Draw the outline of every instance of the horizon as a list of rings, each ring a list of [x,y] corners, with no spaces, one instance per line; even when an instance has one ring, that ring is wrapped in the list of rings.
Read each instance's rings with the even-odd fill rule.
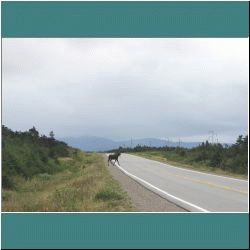
[[[202,139],[202,137],[199,141],[198,139],[194,140],[190,139],[191,140],[185,139],[186,140],[181,139],[180,142],[181,143],[200,143],[208,141],[210,143],[217,143],[227,144],[231,144],[235,143],[237,139],[240,135],[234,139],[236,140],[230,142],[228,141],[220,141],[214,138],[214,141],[212,142],[212,139],[208,137],[207,140],[205,135],[205,139]],[[63,137],[58,137],[58,140],[63,139],[69,138],[73,138],[75,139],[85,137],[101,139],[109,140],[115,142],[119,143],[120,142],[125,142],[131,141],[131,138],[126,138],[118,140],[113,139],[105,137],[92,135],[81,135],[77,136]],[[159,140],[171,143],[179,143],[179,140],[177,139],[168,140],[167,138],[148,137],[142,137],[144,138],[132,138],[132,140],[151,140],[149,139]],[[248,135],[249,134],[244,134],[246,135],[241,135],[244,137]]]
[[[213,133],[213,138],[211,133],[209,134],[208,132],[208,134],[192,137],[180,137],[176,136],[160,137],[129,137],[121,139],[109,138],[109,137],[93,135],[88,135],[84,134],[76,136],[57,136],[57,134],[55,134],[55,138],[58,140],[68,139],[69,138],[73,138],[75,139],[84,137],[101,139],[108,140],[118,143],[127,141],[125,142],[136,140],[148,140],[153,139],[160,140],[171,143],[200,143],[208,141],[210,143],[232,144],[234,144],[240,135],[244,136],[242,137],[248,136],[248,133],[244,134],[240,134],[235,137],[235,140],[224,140],[228,138],[226,136],[223,141],[223,139],[219,139],[217,135]],[[33,126],[29,128],[22,130],[15,130],[9,127],[4,124],[1,124],[9,129],[10,129],[14,132],[28,132]],[[43,133],[40,131],[34,126],[39,133],[39,136],[44,136],[42,135],[48,136],[51,131],[55,132],[55,130],[51,130],[47,131],[47,134]]]

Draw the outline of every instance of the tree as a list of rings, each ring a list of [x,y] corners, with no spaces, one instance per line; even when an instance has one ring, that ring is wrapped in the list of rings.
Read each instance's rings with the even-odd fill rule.
[[[51,139],[54,140],[55,139],[54,135],[55,136],[54,132],[52,131],[51,130],[50,134],[49,134]]]
[[[242,145],[242,151],[245,153],[249,152],[248,151],[248,136],[247,134],[243,140]]]
[[[53,158],[57,157],[56,156],[55,148],[54,147],[56,142],[55,139],[53,131],[51,131],[49,135],[50,135],[48,142],[49,144],[49,157]]]
[[[38,138],[39,137],[39,133],[33,125],[33,128],[29,129],[29,132],[31,136]]]
[[[240,135],[237,140],[236,143],[237,145],[241,145],[243,141],[242,139],[243,137],[244,136]]]

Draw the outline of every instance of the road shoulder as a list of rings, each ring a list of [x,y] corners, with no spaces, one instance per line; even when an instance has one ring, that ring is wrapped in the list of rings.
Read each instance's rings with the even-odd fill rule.
[[[127,193],[134,205],[136,209],[140,212],[187,212],[186,210],[163,198],[157,194],[148,189],[141,184],[131,178],[121,171],[121,170],[111,163],[110,163],[108,167],[107,161],[107,157],[108,156],[104,155],[104,159],[108,170],[115,180],[119,182],[123,190]]]

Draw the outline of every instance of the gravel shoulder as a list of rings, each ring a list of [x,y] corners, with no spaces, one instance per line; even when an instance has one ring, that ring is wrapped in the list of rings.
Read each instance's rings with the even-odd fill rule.
[[[107,161],[107,157],[108,156],[104,155],[104,159],[106,163],[107,168],[115,180],[119,182],[122,188],[128,195],[137,211],[142,212],[187,212],[186,210],[162,197],[155,193],[125,174],[118,168],[111,163],[108,167]]]

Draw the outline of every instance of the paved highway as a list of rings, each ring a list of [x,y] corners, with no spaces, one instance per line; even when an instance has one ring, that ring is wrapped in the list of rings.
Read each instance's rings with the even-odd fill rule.
[[[121,170],[134,179],[160,195],[190,211],[195,212],[248,212],[248,181],[205,173],[172,166],[168,164],[158,162],[127,154],[122,154],[119,158],[120,165],[116,164]]]

